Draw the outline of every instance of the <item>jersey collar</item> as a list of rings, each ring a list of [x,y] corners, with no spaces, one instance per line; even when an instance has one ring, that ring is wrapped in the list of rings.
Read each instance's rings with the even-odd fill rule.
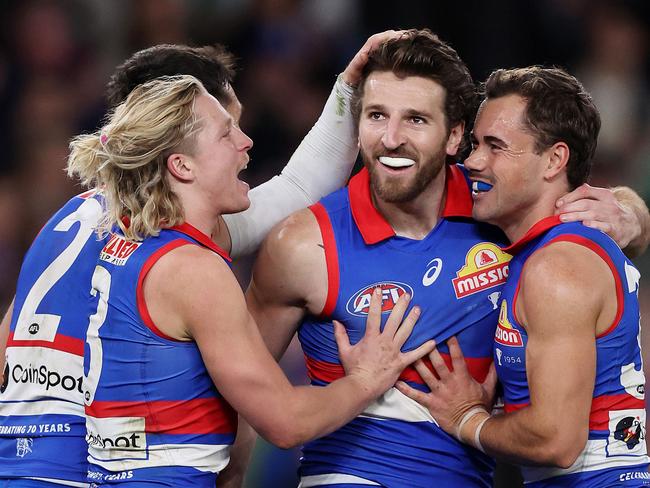
[[[516,242],[502,249],[505,252],[509,254],[514,255],[521,251],[523,247],[530,242],[552,228],[562,223],[558,215],[554,215],[542,219],[532,226],[523,237]]]
[[[351,211],[355,222],[366,244],[375,244],[396,235],[394,230],[373,204],[370,192],[370,178],[368,170],[364,168],[351,179],[348,188]],[[445,205],[442,214],[442,218],[457,217],[471,217],[473,203],[468,184],[461,170],[455,165],[447,165],[445,186],[446,196]]]
[[[232,259],[226,251],[221,248],[208,236],[189,223],[186,222],[172,227],[169,229],[182,233],[195,240],[204,246],[215,252],[227,261],[232,263]]]

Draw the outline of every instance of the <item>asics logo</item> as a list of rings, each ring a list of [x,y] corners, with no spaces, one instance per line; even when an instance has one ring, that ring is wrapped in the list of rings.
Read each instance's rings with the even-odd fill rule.
[[[427,263],[427,268],[423,276],[422,281],[423,286],[427,287],[433,284],[437,279],[442,269],[443,264],[441,258],[436,258]]]

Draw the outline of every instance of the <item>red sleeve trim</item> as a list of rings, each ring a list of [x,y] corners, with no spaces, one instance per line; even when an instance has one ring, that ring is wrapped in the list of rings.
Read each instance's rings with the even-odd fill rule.
[[[136,290],[136,301],[139,312],[144,324],[153,332],[158,336],[164,339],[176,342],[185,342],[169,336],[160,331],[154,323],[150,315],[144,298],[143,285],[144,280],[150,270],[157,261],[163,256],[172,250],[184,245],[192,244],[191,242],[181,239],[177,239],[165,245],[157,250],[147,259],[142,268],[139,275]]]
[[[339,278],[339,267],[338,256],[333,228],[327,212],[321,203],[317,203],[309,207],[317,220],[323,240],[326,261],[328,281],[328,289],[326,301],[320,315],[327,316],[331,316],[335,308],[339,290],[340,283]]]

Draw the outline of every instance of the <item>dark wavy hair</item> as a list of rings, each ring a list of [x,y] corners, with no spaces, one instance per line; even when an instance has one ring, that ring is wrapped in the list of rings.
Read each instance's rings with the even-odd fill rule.
[[[538,66],[524,68],[495,70],[487,79],[483,88],[486,99],[497,98],[513,94],[518,95],[526,100],[524,123],[527,130],[536,140],[535,151],[540,153],[554,144],[561,141],[566,143],[570,151],[569,160],[567,164],[567,176],[571,191],[588,180],[597,144],[597,140],[601,125],[600,115],[590,95],[576,78],[560,68],[549,68]]]
[[[445,90],[445,113],[448,131],[459,123],[464,121],[467,135],[476,111],[478,99],[476,87],[468,68],[453,48],[427,29],[411,29],[399,38],[388,40],[371,53],[362,73],[358,91],[353,106],[353,112],[357,121],[359,120],[366,78],[373,72],[391,72],[398,77],[418,76],[430,79],[441,85]],[[468,148],[467,137],[464,137],[458,155],[465,153]]]
[[[198,79],[203,85],[208,93],[214,96],[222,105],[227,106],[232,100],[227,88],[234,78],[235,70],[234,56],[221,45],[194,47],[183,45],[161,44],[136,52],[123,63],[116,68],[106,87],[106,96],[109,107],[114,107],[123,102],[135,87],[163,76],[191,75]]]

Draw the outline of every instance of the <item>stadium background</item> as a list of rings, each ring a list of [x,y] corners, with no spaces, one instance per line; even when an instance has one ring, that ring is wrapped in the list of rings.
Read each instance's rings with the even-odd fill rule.
[[[371,33],[391,28],[429,27],[458,50],[477,80],[483,80],[493,68],[539,64],[564,66],[581,79],[601,109],[603,124],[592,183],[602,185],[630,185],[649,201],[650,191],[650,4],[643,0],[600,1],[596,0],[508,0],[451,2],[404,0],[388,3],[359,0],[0,0],[0,144],[3,154],[0,160],[0,305],[3,311],[11,300],[22,255],[45,220],[78,189],[63,174],[69,138],[80,132],[95,130],[106,110],[102,92],[112,69],[134,51],[163,42],[193,44],[224,43],[238,57],[239,71],[234,86],[245,107],[241,126],[255,140],[247,179],[253,187],[278,172],[316,119],[336,76]],[[245,485],[250,488],[295,486],[296,450],[282,452],[260,441]],[[295,383],[306,382],[299,349],[294,343],[282,364]],[[642,280],[641,299],[643,316],[650,314],[650,286]],[[244,260],[234,269],[245,287],[251,260]],[[501,487],[518,486],[506,469],[495,484]],[[650,254],[635,261],[644,276],[650,275]],[[650,350],[650,332],[643,337],[647,355]]]

